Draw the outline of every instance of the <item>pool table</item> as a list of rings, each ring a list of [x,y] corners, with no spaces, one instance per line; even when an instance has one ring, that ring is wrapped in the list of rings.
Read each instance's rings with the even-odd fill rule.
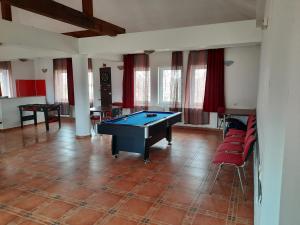
[[[99,134],[105,134],[112,135],[112,155],[118,158],[119,151],[123,151],[139,153],[143,155],[146,163],[149,158],[149,148],[154,144],[161,140],[161,139],[166,138],[169,144],[171,144],[172,138],[172,125],[176,124],[176,123],[181,121],[181,112],[167,112],[145,111],[141,111],[129,115],[120,117],[112,120],[103,121],[97,125],[97,130]],[[152,114],[152,117],[149,117],[149,114]]]

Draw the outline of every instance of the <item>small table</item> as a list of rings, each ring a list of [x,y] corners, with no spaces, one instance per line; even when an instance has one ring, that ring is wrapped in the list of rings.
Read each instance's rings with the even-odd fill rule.
[[[224,117],[223,134],[223,139],[225,136],[226,121],[226,117],[233,116],[243,116],[256,115],[256,109],[240,109],[226,108],[224,113]]]
[[[141,153],[144,157],[144,162],[148,161],[149,157],[149,148],[154,144],[161,140],[161,139],[166,138],[169,144],[171,144],[172,136],[172,125],[176,124],[177,122],[181,122],[181,112],[167,112],[145,111],[141,111],[125,116],[119,117],[119,118],[107,121],[104,121],[98,124],[97,128],[98,134],[105,134],[112,135],[112,154],[117,158],[119,151],[125,151],[130,152]],[[156,114],[152,117],[147,116],[147,114]]]
[[[119,111],[119,113],[121,112],[122,108],[121,106],[97,106],[99,107],[94,107],[90,108],[90,115],[92,115],[96,112],[100,113],[101,117],[103,117],[103,115],[107,112],[113,112],[111,111],[115,110]]]
[[[22,105],[18,106],[19,108],[20,114],[21,126],[23,129],[23,122],[26,121],[30,120],[34,120],[35,127],[37,124],[37,112],[43,112],[44,114],[46,129],[48,132],[49,130],[49,123],[52,122],[58,122],[59,124],[59,128],[61,128],[60,109],[60,105],[58,104],[25,104],[27,105]],[[52,111],[56,111],[57,112],[57,116],[55,117],[50,117],[48,113]],[[33,115],[29,115],[25,116],[23,114],[24,111],[29,111],[33,112]]]

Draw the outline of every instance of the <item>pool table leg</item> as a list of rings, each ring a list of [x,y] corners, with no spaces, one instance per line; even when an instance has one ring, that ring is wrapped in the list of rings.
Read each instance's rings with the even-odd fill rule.
[[[168,146],[169,145],[173,144],[171,143],[172,141],[172,128],[173,127],[169,126],[168,125],[167,129],[166,133],[167,131],[166,138],[168,142]]]
[[[149,147],[146,146],[145,148],[144,157],[144,161],[145,163],[149,162]]]
[[[112,137],[112,154],[116,159],[118,157],[118,153],[119,153],[117,149],[117,138],[114,134]]]

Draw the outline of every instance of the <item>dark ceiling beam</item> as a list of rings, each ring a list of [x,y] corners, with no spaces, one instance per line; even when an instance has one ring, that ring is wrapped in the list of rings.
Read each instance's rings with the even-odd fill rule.
[[[1,7],[2,19],[9,20],[7,21],[12,21],[12,16],[11,5],[10,5],[5,2],[1,2]]]
[[[90,17],[79,11],[61,4],[52,0],[39,0],[37,4],[37,0],[0,0],[0,1],[19,8],[38,14],[57,20],[90,30],[94,32],[99,33],[99,35],[106,35],[115,36],[119,34],[125,33],[125,29],[94,17]]]
[[[82,31],[78,31],[70,32],[62,33],[65,35],[74,37],[78,38],[93,37],[97,36],[101,36],[101,34],[94,32],[89,30],[84,30]],[[106,35],[104,34],[102,34],[102,35]]]
[[[88,16],[91,17],[93,17],[93,0],[82,0],[82,5],[83,13]]]

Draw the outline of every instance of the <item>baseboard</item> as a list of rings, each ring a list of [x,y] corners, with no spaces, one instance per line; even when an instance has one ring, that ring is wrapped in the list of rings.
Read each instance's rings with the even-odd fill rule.
[[[181,125],[180,125],[173,126],[173,129],[176,130],[176,129],[183,130],[190,130],[197,131],[208,132],[212,132],[220,134],[223,134],[223,130],[221,129],[215,128],[201,127],[187,126]]]
[[[0,132],[11,131],[11,130],[22,129],[27,127],[35,126],[34,122],[33,124],[25,124],[24,123],[23,128],[21,128],[21,125],[17,127],[8,128],[2,129],[0,129]],[[46,123],[44,122],[38,122],[37,125]]]
[[[84,139],[91,138],[92,137],[91,133],[90,135],[80,136],[76,135],[76,137],[75,135],[76,139]]]

